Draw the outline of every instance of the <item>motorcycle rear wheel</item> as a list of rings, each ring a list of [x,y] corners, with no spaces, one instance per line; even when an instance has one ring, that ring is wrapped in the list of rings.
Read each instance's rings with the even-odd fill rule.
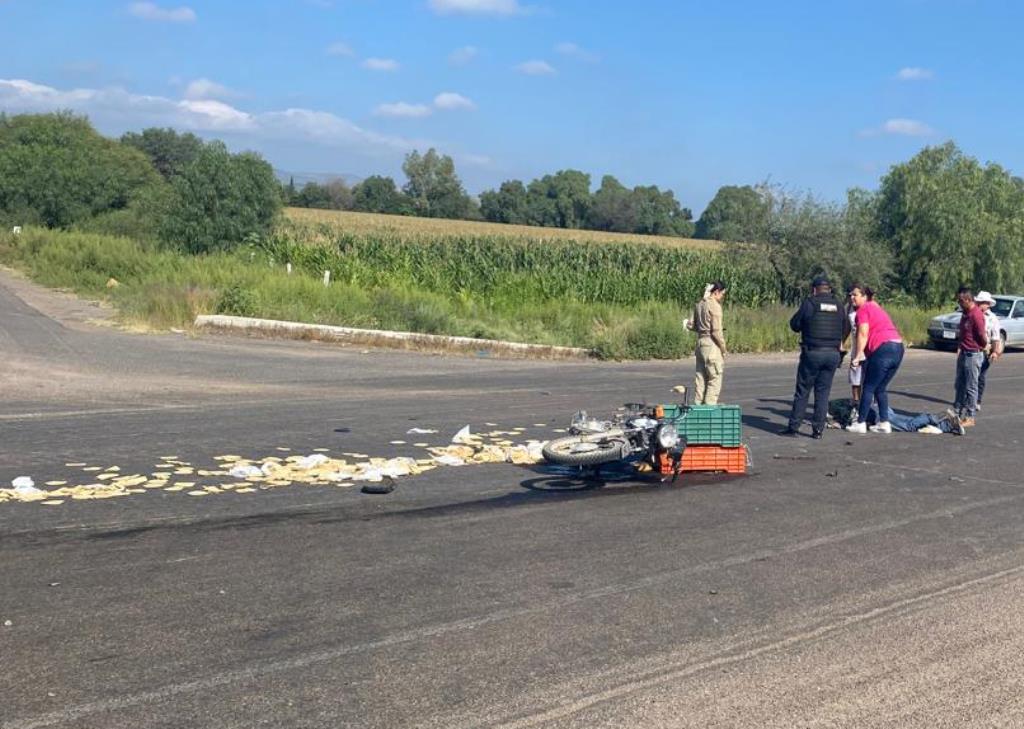
[[[568,436],[549,441],[542,449],[542,456],[549,462],[562,465],[579,466],[589,466],[612,462],[624,459],[629,453],[628,445],[624,440],[613,439],[597,441],[591,436]],[[587,447],[585,450],[581,448],[585,443]]]

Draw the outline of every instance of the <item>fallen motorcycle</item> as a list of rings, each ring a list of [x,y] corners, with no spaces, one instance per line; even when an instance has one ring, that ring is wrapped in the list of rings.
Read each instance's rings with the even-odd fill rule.
[[[551,463],[597,470],[603,465],[619,462],[648,464],[654,473],[671,473],[673,482],[678,475],[686,441],[678,434],[675,423],[677,418],[666,418],[662,406],[649,407],[643,404],[629,403],[610,421],[591,418],[582,410],[574,414],[570,424],[569,435],[549,441],[542,449],[543,458]]]

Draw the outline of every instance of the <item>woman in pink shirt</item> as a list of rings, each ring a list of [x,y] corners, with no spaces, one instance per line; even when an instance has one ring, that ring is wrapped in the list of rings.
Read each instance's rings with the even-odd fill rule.
[[[896,374],[903,358],[904,348],[901,335],[884,309],[874,301],[874,292],[868,287],[855,283],[851,288],[851,300],[857,308],[856,322],[857,326],[852,365],[864,368],[862,391],[858,411],[858,420],[846,428],[851,432],[864,434],[868,430],[866,422],[873,400],[877,400],[879,414],[889,413],[889,405],[887,387]],[[872,432],[892,433],[891,425],[886,419],[869,428]]]

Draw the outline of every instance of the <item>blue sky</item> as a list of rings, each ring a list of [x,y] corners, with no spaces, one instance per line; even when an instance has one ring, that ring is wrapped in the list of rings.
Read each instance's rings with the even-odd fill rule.
[[[223,139],[234,149],[256,149],[280,169],[303,172],[393,175],[401,183],[401,161],[407,150],[432,146],[452,156],[468,190],[477,193],[510,178],[528,179],[566,167],[590,172],[595,186],[606,173],[628,185],[654,184],[672,189],[697,216],[721,185],[773,182],[838,201],[850,186],[875,187],[885,170],[925,146],[953,139],[968,154],[1024,174],[1024,150],[1018,129],[1024,114],[1024,64],[1020,56],[1024,3],[962,0],[735,2],[532,0],[163,0],[0,0],[0,108],[10,113],[68,108],[87,114],[104,134],[164,125]]]

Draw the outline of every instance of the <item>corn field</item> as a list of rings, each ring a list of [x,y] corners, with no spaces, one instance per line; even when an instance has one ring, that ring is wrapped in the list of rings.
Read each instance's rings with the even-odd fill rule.
[[[719,250],[724,246],[718,241],[659,236],[495,223],[343,211],[297,208],[286,208],[286,226],[296,230],[298,236],[307,238],[312,242],[342,232],[359,235],[392,235],[413,240],[421,240],[437,237],[502,237],[541,240],[566,240],[597,243],[618,243],[635,242],[667,247],[680,247],[698,250]]]
[[[477,234],[419,235],[393,232],[352,233],[333,226],[285,225],[260,247],[270,259],[316,276],[329,269],[332,280],[370,288],[403,285],[444,295],[525,303],[565,300],[587,303],[635,305],[647,302],[668,302],[685,305],[697,301],[706,283],[720,278],[728,284],[731,302],[756,307],[777,302],[777,288],[770,271],[755,254],[635,242],[591,242]]]

